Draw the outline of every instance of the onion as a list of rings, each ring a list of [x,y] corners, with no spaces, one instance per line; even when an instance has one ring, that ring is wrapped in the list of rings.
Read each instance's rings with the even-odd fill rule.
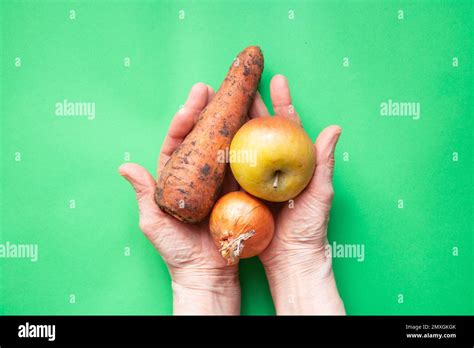
[[[221,254],[227,261],[228,266],[238,263],[239,259],[252,257],[263,251],[268,245],[273,237],[274,229],[274,222],[272,214],[268,207],[264,203],[243,191],[236,191],[228,194],[220,198],[215,205],[211,213],[210,220],[210,228],[211,234]]]

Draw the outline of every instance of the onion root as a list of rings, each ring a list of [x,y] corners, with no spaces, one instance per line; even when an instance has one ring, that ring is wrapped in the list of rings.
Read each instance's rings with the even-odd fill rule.
[[[239,260],[240,256],[241,255],[245,245],[245,241],[252,237],[256,234],[256,230],[251,230],[247,232],[240,235],[236,238],[228,240],[222,241],[221,242],[222,247],[219,250],[222,256],[227,259],[228,265],[232,265],[236,264]]]

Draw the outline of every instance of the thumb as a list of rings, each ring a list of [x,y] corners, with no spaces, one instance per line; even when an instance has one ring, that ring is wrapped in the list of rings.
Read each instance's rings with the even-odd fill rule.
[[[130,182],[135,191],[138,204],[140,219],[140,227],[146,235],[149,231],[151,226],[155,223],[156,217],[160,215],[161,211],[160,210],[155,202],[154,197],[156,186],[155,180],[149,172],[138,164],[130,163],[125,163],[119,167],[118,171],[126,180]]]
[[[334,158],[334,154],[335,148],[342,130],[339,126],[332,125],[324,129],[317,138],[315,143],[316,153],[316,169],[312,180],[308,188],[308,190],[312,196],[329,209],[331,205],[334,194],[332,180],[335,161]]]

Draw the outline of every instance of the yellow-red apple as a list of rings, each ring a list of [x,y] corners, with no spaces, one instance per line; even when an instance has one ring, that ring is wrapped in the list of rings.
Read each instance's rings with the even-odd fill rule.
[[[275,202],[282,202],[294,198],[305,188],[312,178],[316,164],[315,147],[308,135],[300,125],[286,117],[280,116],[263,116],[252,119],[241,127],[234,137],[229,150],[231,170],[235,178],[242,188],[249,193],[264,200]]]

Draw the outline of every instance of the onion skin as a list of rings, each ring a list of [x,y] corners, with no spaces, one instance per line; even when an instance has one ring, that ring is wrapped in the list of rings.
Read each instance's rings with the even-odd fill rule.
[[[228,265],[237,264],[240,258],[249,258],[257,255],[263,251],[269,244],[274,234],[274,220],[270,209],[261,201],[243,191],[236,191],[228,194],[219,199],[212,210],[209,222],[211,234],[223,257],[227,259]],[[240,241],[241,248],[239,251],[237,247]]]

